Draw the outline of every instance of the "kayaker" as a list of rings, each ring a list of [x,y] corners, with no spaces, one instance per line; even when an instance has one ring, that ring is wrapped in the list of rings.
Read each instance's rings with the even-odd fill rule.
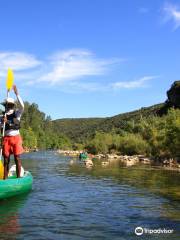
[[[79,160],[83,160],[87,159],[88,155],[87,154],[84,150],[83,152],[81,152],[79,156]]]
[[[20,156],[23,152],[22,141],[19,130],[20,128],[20,121],[22,114],[24,110],[24,104],[18,92],[16,85],[14,85],[13,88],[15,94],[17,98],[17,100],[19,104],[19,108],[17,110],[15,100],[12,98],[8,98],[1,104],[5,106],[5,109],[6,117],[4,116],[1,122],[1,127],[3,127],[3,122],[5,122],[5,135],[3,139],[3,147],[4,167],[4,177],[2,178],[6,179],[8,176],[10,159],[10,155],[12,154],[14,155],[14,159],[16,166],[16,172],[17,178],[19,178],[21,173],[21,161]]]

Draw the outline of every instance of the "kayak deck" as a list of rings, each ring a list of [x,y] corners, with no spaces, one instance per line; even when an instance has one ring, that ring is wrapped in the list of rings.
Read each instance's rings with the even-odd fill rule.
[[[24,193],[30,191],[32,188],[33,178],[30,172],[26,171],[23,177],[19,178],[18,178],[15,176],[8,177],[8,179],[4,180],[0,180],[0,199],[4,199],[7,198]]]

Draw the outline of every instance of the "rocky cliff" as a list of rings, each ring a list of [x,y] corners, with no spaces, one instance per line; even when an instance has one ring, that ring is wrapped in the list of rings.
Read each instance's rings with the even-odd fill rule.
[[[167,92],[167,96],[168,98],[167,103],[168,105],[176,108],[180,108],[180,81],[175,81],[172,85],[170,89]]]

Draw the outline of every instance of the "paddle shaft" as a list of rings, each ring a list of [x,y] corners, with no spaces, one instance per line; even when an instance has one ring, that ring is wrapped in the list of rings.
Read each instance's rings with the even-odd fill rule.
[[[3,123],[3,128],[1,141],[1,145],[0,156],[0,161],[2,158],[2,152],[3,144],[3,140],[5,133],[5,120]],[[9,96],[9,90],[7,90],[7,100]],[[5,119],[7,114],[6,113],[6,108],[5,111],[4,117]],[[7,101],[6,104],[7,106]]]

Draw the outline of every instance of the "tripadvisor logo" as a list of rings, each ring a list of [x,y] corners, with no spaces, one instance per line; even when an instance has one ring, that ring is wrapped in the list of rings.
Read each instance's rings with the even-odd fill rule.
[[[172,229],[164,229],[166,228],[160,229],[162,228],[155,229],[151,229],[139,227],[136,227],[135,230],[135,234],[139,236],[143,234],[170,234],[174,232],[174,230]]]
[[[135,234],[138,235],[142,235],[143,233],[143,228],[141,227],[136,227],[135,230]]]

